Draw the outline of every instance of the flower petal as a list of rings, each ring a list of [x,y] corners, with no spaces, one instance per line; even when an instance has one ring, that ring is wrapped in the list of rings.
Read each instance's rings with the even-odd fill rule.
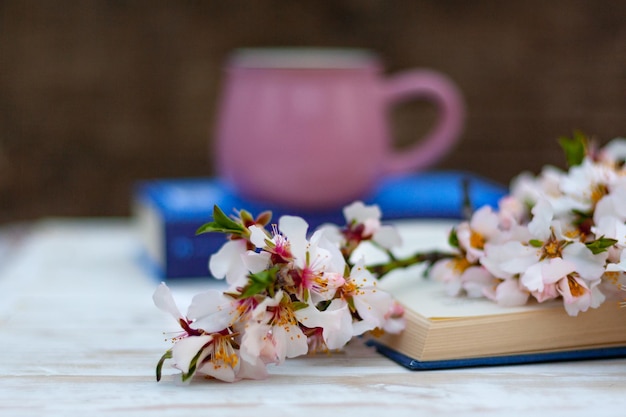
[[[378,220],[382,217],[382,213],[378,205],[366,205],[360,201],[356,201],[351,204],[343,208],[344,217],[348,223],[354,222],[359,223],[363,223],[369,219],[374,219]]]
[[[309,328],[323,328],[322,332],[325,344],[330,349],[340,349],[353,337],[352,322],[352,318],[347,303],[339,299],[334,299],[325,311],[320,311],[312,305],[310,305],[295,312],[299,322]]]
[[[202,335],[198,336],[188,337],[178,340],[172,348],[172,360],[176,368],[180,370],[184,373],[188,373],[189,371],[191,361],[206,344],[210,343],[214,338],[210,335]],[[197,363],[201,363],[203,358],[202,354]],[[204,356],[208,355],[208,351]]]
[[[178,308],[174,300],[170,290],[165,283],[161,283],[156,289],[153,295],[153,300],[156,306],[160,309],[169,313],[177,320],[183,317]]]
[[[541,271],[542,279],[544,284],[550,284],[555,283],[561,279],[569,274],[573,273],[575,270],[575,265],[561,258],[553,258],[541,262]]]
[[[495,300],[500,305],[508,307],[525,305],[529,297],[529,293],[521,289],[517,280],[510,279],[512,280],[505,280],[497,286],[495,293]]]
[[[210,290],[194,296],[188,310],[188,318],[194,320],[190,327],[197,329],[201,329],[208,333],[219,332],[230,326],[238,318],[236,311],[235,301],[224,295],[221,291],[215,290]]]
[[[595,255],[583,244],[579,242],[575,242],[563,248],[563,258],[574,264],[576,271],[581,277],[587,280],[595,280],[601,277],[604,272],[604,266],[609,253],[603,252]]]
[[[247,272],[243,263],[241,260],[241,255],[247,251],[245,239],[227,241],[216,253],[211,256],[209,263],[209,269],[213,277],[220,279],[225,277],[230,284],[238,281],[242,275],[246,275]]]
[[[267,246],[266,242],[269,238],[264,228],[262,228],[256,225],[253,225],[248,228],[250,231],[250,235],[249,240],[258,248],[263,248]]]
[[[279,230],[287,239],[291,247],[291,251],[295,258],[299,258],[304,259],[305,254],[308,243],[306,239],[308,227],[308,223],[303,218],[295,216],[290,216],[284,215],[279,220]]]
[[[532,235],[541,240],[545,240],[549,238],[551,233],[550,228],[551,223],[554,216],[554,211],[551,204],[546,199],[540,199],[532,209],[533,219],[528,223],[528,228]]]

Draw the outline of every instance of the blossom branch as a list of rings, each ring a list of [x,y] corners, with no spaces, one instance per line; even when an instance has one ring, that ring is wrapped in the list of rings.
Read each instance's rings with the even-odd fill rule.
[[[436,251],[430,251],[432,252],[417,253],[405,258],[399,259],[394,258],[387,262],[367,266],[370,272],[371,272],[380,279],[384,278],[385,275],[397,269],[403,269],[418,264],[426,263],[426,264],[431,266],[437,262],[442,260],[455,258],[456,254],[450,252]]]
[[[160,284],[153,296],[155,304],[173,317],[181,329],[157,364],[155,377],[160,381],[164,364],[168,360],[179,370],[183,381],[191,381],[196,374],[231,382],[243,379],[261,379],[267,376],[267,366],[313,351],[340,349],[354,337],[369,332],[400,332],[404,327],[403,309],[388,294],[376,287],[376,281],[395,270],[425,263],[429,278],[440,281],[450,295],[488,298],[504,306],[522,305],[533,299],[539,303],[560,298],[567,313],[573,316],[599,306],[609,298],[623,301],[626,284],[626,139],[616,139],[599,151],[577,132],[572,139],[561,139],[570,167],[566,173],[547,167],[537,178],[524,173],[513,181],[509,195],[500,200],[497,209],[487,206],[472,212],[468,181],[463,182],[465,220],[453,228],[448,238],[452,250],[417,253],[403,258],[394,257],[392,249],[402,243],[396,228],[381,223],[382,214],[379,207],[356,202],[344,208],[345,226],[326,226],[310,233],[305,219],[293,216],[282,216],[275,225],[271,223],[271,212],[264,212],[256,217],[242,209],[229,217],[215,205],[212,220],[199,228],[197,233],[224,233],[228,241],[210,258],[209,267],[212,277],[227,280],[227,291],[208,291],[195,296],[185,315],[181,314],[167,286]],[[388,254],[388,262],[369,265],[362,259],[355,263],[350,258],[364,241]]]

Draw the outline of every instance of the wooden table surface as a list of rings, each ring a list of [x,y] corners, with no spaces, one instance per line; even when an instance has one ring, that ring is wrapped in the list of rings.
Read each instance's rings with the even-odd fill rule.
[[[163,381],[156,383],[154,373],[155,364],[170,344],[164,340],[163,331],[177,331],[176,322],[152,305],[151,295],[158,282],[144,272],[136,260],[140,245],[130,222],[123,219],[82,220],[56,220],[39,222],[23,237],[3,246],[0,268],[0,416],[92,415],[157,416],[211,415],[216,416],[319,416],[323,415],[370,416],[436,415],[467,416],[555,415],[576,416],[624,415],[626,411],[626,360],[612,360],[434,371],[411,372],[372,351],[359,340],[353,341],[344,352],[293,359],[280,366],[271,367],[269,379],[262,381],[244,381],[232,384],[211,380],[196,380],[188,385],[180,384],[178,372],[166,366]],[[207,287],[209,282],[180,282],[169,283],[183,308],[193,294]]]

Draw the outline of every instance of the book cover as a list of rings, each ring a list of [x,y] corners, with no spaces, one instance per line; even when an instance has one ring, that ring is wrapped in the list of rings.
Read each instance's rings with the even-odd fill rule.
[[[626,346],[605,347],[601,348],[579,349],[568,351],[549,352],[494,356],[427,361],[421,361],[401,353],[373,339],[369,339],[365,344],[375,347],[378,352],[410,370],[436,370],[486,366],[501,366],[551,362],[565,362],[581,360],[608,359],[622,358],[626,357]]]

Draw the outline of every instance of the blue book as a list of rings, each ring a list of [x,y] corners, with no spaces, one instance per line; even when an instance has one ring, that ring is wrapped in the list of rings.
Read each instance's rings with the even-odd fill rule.
[[[272,210],[274,222],[283,214],[302,216],[309,224],[311,230],[325,223],[345,224],[341,207],[335,207],[322,211],[298,210],[243,198],[218,178],[190,178],[186,179],[159,179],[142,181],[136,184],[133,197],[134,212],[144,243],[144,261],[159,279],[205,277],[209,275],[208,262],[210,255],[218,250],[226,240],[222,234],[205,234],[196,236],[195,232],[203,224],[211,220],[213,206],[217,205],[228,215],[238,209],[244,209],[256,215],[265,210]],[[471,173],[454,171],[435,171],[389,177],[382,179],[376,188],[362,198],[365,203],[379,205],[383,214],[383,221],[404,219],[433,218],[462,219],[464,215],[465,196],[468,195],[472,206],[476,208],[486,205],[496,206],[499,199],[508,192],[505,186]]]
[[[626,358],[626,346],[618,346],[598,348],[579,349],[564,351],[518,354],[472,358],[421,361],[398,352],[370,338],[365,344],[375,347],[378,352],[401,365],[413,371],[437,370],[461,368],[492,366],[504,366],[552,362],[564,362],[588,360]]]

